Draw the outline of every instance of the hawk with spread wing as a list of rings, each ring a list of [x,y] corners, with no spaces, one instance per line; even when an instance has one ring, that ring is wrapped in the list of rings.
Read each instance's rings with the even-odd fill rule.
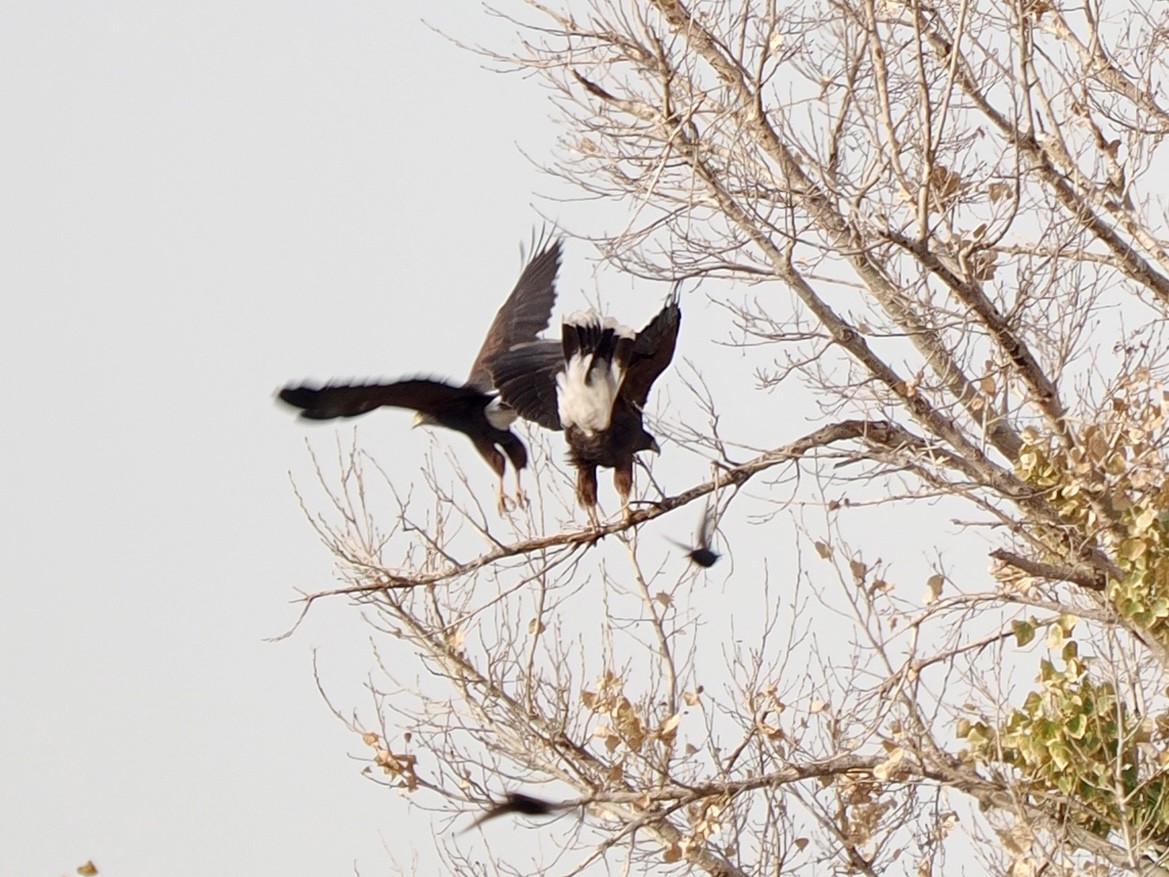
[[[543,345],[514,348],[490,358],[488,365],[502,400],[522,416],[552,430],[564,430],[569,450],[569,460],[577,471],[576,496],[596,524],[597,467],[614,469],[614,484],[626,511],[633,483],[634,456],[641,451],[661,452],[657,441],[643,426],[643,411],[651,387],[673,359],[681,317],[677,289],[659,313],[639,333],[588,310],[564,318],[559,351]]]
[[[528,462],[527,448],[510,428],[518,416],[516,411],[499,398],[493,385],[490,364],[497,357],[519,349],[534,355],[560,350],[558,342],[537,338],[548,325],[556,296],[555,284],[562,253],[562,241],[546,239],[532,248],[536,252],[524,269],[513,291],[497,312],[465,383],[460,384],[437,379],[417,377],[385,382],[339,382],[290,384],[279,391],[278,399],[300,410],[302,419],[321,420],[359,416],[380,407],[397,407],[415,410],[414,426],[432,425],[445,427],[465,434],[499,478],[496,504],[502,514],[508,503],[503,479],[509,459],[516,475],[516,503],[526,502],[519,475]]]

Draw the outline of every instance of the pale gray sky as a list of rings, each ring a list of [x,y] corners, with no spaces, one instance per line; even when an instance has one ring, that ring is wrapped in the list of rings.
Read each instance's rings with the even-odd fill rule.
[[[539,202],[553,185],[522,153],[546,157],[557,134],[546,92],[530,79],[494,73],[423,25],[422,16],[471,43],[505,40],[506,28],[469,4],[452,13],[427,2],[44,3],[0,4],[0,180],[0,364],[5,380],[0,499],[0,875],[60,875],[92,857],[105,875],[379,874],[429,856],[428,818],[360,776],[365,749],[329,712],[314,686],[314,652],[327,691],[340,710],[369,709],[370,629],[343,601],[319,603],[293,638],[269,643],[296,619],[295,593],[333,587],[332,561],[301,516],[287,478],[309,479],[305,437],[323,452],[351,426],[304,427],[270,398],[285,381],[350,376],[465,375],[486,326],[521,269],[518,246],[540,221],[534,205],[577,226],[596,205]],[[716,310],[692,293],[685,300],[681,354],[659,393],[680,400],[687,358],[698,361],[720,400],[751,384],[755,365],[739,351],[709,344],[725,331]],[[806,432],[792,389],[775,408],[724,404],[723,434],[768,447]],[[435,439],[401,411],[360,420],[361,445],[395,451],[408,485]],[[577,309],[596,291],[588,249],[572,242],[561,273],[559,313]],[[611,278],[600,289],[635,326],[657,311],[665,287]],[[675,448],[660,463],[678,488],[705,478],[705,463]],[[490,498],[491,479],[466,440],[440,436]],[[772,532],[776,582],[796,575]],[[716,603],[731,590],[722,571],[712,587]],[[669,532],[684,539],[696,518],[688,514]],[[747,575],[738,588],[748,594],[760,579]],[[495,838],[523,829],[499,823]]]
[[[530,205],[541,178],[516,145],[538,150],[552,139],[544,96],[531,82],[491,73],[420,23],[435,4],[367,2],[46,3],[0,4],[0,268],[0,363],[5,380],[0,486],[4,538],[0,569],[0,875],[59,875],[92,857],[105,874],[290,874],[386,873],[385,844],[403,849],[393,825],[405,806],[358,776],[360,745],[327,711],[313,685],[313,649],[340,705],[355,706],[369,665],[368,628],[343,604],[321,605],[291,641],[264,643],[292,623],[294,590],[330,586],[331,560],[300,517],[285,473],[304,464],[304,430],[270,400],[286,379],[421,371],[463,377],[484,326],[519,271],[518,247],[538,219]],[[402,414],[370,434],[401,439],[404,453],[424,453],[429,439]],[[471,37],[491,24],[468,5],[453,22]],[[437,343],[430,331],[453,317],[455,324]],[[333,429],[310,433],[326,446]]]

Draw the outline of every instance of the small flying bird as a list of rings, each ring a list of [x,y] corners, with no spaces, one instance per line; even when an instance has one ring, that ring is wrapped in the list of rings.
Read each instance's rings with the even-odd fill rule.
[[[511,813],[533,816],[538,815],[547,815],[563,809],[563,805],[558,804],[518,792],[510,792],[506,796],[504,801],[491,807],[461,833],[469,831],[496,817]]]
[[[695,548],[672,539],[667,539],[673,544],[687,551],[687,557],[695,564],[703,568],[711,568],[721,556],[710,547],[710,542],[714,521],[714,510],[708,505],[705,509],[695,536]]]
[[[318,420],[358,416],[383,406],[408,408],[416,411],[413,426],[442,426],[465,434],[498,477],[497,507],[502,514],[507,508],[504,477],[508,459],[515,470],[517,505],[527,503],[519,475],[529,460],[525,444],[509,429],[517,417],[516,411],[502,402],[494,390],[489,364],[494,357],[517,348],[552,353],[560,349],[559,342],[537,338],[549,323],[556,295],[555,283],[562,252],[562,241],[552,240],[533,246],[536,252],[524,269],[512,293],[497,312],[465,383],[461,385],[438,379],[419,377],[387,382],[310,384],[288,385],[277,393],[280,400],[301,410],[300,418]]]
[[[628,515],[635,454],[644,451],[661,452],[656,438],[643,427],[643,411],[651,386],[669,364],[674,353],[681,317],[677,287],[659,313],[639,333],[590,311],[573,314],[563,319],[561,349],[556,354],[546,349],[516,348],[493,358],[488,364],[502,399],[522,416],[552,430],[564,430],[571,464],[577,469],[576,497],[586,510],[593,525],[597,526],[597,467],[613,468],[615,488]]]

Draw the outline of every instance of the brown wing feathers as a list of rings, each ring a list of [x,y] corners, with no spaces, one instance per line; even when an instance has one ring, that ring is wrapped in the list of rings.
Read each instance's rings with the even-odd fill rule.
[[[458,385],[436,379],[410,378],[395,381],[306,383],[286,386],[277,395],[283,402],[300,409],[302,418],[319,420],[358,416],[382,406],[409,408],[420,412],[430,422],[466,433],[495,471],[502,475],[502,460],[495,446],[502,446],[518,470],[528,459],[521,441],[506,428],[507,420],[496,417],[487,407],[495,395],[487,363],[493,355],[524,345],[536,346],[537,336],[548,325],[555,299],[555,281],[561,260],[562,242],[547,235],[533,242],[534,256],[527,262],[513,290],[494,317],[465,384]]]
[[[489,423],[487,407],[497,391],[502,402],[524,418],[552,430],[561,430],[557,377],[576,353],[597,341],[583,336],[593,327],[600,334],[605,324],[565,325],[560,341],[538,338],[549,322],[556,295],[555,282],[562,255],[562,242],[545,236],[533,243],[534,256],[527,263],[510,295],[498,310],[473,363],[467,382],[463,386],[423,377],[387,382],[305,384],[286,387],[279,392],[279,399],[300,409],[303,419],[354,417],[383,406],[410,408],[427,415],[429,420],[466,433],[498,472],[502,474],[495,445],[503,445],[517,468],[527,461],[520,441],[510,430],[497,428]],[[621,360],[626,363],[619,391],[614,399],[612,426],[588,437],[588,449],[574,447],[572,456],[581,476],[590,475],[594,486],[596,466],[615,467],[615,475],[627,493],[633,453],[658,447],[642,425],[642,411],[652,385],[670,363],[675,351],[681,315],[677,288],[662,309],[634,338],[621,338]],[[595,488],[585,497],[578,486],[578,497],[588,506],[596,503]]]
[[[557,341],[540,341],[504,352],[492,358],[488,363],[494,383],[502,399],[523,418],[550,430],[557,431],[562,428],[558,412],[556,374],[562,370],[565,363],[561,343]]]
[[[467,383],[489,392],[494,386],[488,364],[492,358],[519,345],[535,342],[540,334],[549,324],[556,295],[555,282],[562,255],[562,241],[544,239],[532,245],[536,255],[528,262],[511,294],[497,312],[471,368]]]
[[[674,354],[681,318],[678,290],[674,290],[664,307],[636,337],[634,349],[620,393],[640,409],[644,407],[651,386],[670,363]]]
[[[280,399],[291,406],[301,409],[300,416],[305,419],[319,420],[358,416],[383,406],[408,408],[435,416],[451,406],[485,395],[474,388],[456,386],[434,379],[414,378],[394,382],[305,384],[285,387],[278,394]]]

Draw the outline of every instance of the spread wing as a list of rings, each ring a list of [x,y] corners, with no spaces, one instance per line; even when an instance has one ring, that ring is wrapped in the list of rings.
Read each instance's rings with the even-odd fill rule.
[[[489,366],[492,379],[501,399],[522,417],[551,430],[561,430],[558,408],[556,375],[564,366],[562,342],[545,340],[511,348],[491,358]]]
[[[536,341],[538,336],[549,324],[556,295],[555,282],[562,254],[562,241],[546,237],[534,243],[532,248],[535,254],[526,265],[513,291],[496,314],[470,372],[467,383],[489,393],[492,388],[490,362],[494,357],[519,345]]]
[[[621,389],[621,394],[639,409],[644,407],[652,384],[670,363],[674,354],[681,317],[678,295],[676,289],[663,308],[636,337],[634,348]]]
[[[287,386],[278,392],[278,398],[289,405],[301,409],[300,418],[322,420],[343,417],[354,417],[384,406],[407,408],[433,415],[438,414],[474,397],[487,398],[479,390],[468,386],[459,386],[435,379],[413,378],[388,383],[329,383],[322,385],[303,384]]]

